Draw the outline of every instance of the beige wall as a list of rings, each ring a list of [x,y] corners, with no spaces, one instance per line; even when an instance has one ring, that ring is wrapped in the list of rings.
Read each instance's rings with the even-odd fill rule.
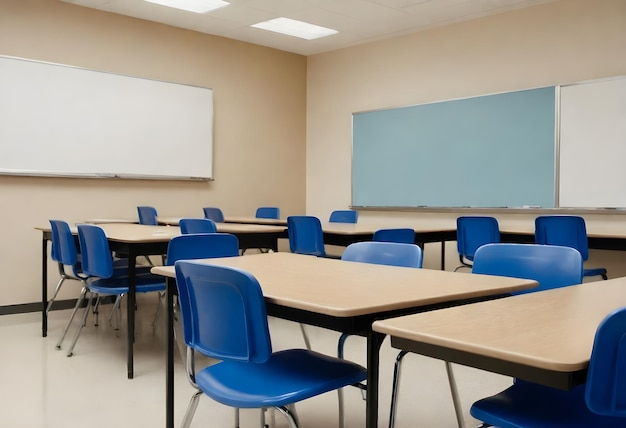
[[[586,80],[626,74],[626,0],[564,0],[558,2],[502,14],[338,51],[312,56],[308,58],[307,143],[307,212],[325,218],[331,210],[350,206],[351,200],[351,116],[353,112],[401,106],[545,86],[571,83]],[[409,212],[399,213],[362,211],[359,222],[383,220],[387,224],[414,224],[425,221],[453,225],[458,213]],[[609,269],[609,276],[626,275],[626,253],[593,251],[590,263],[605,264]],[[496,215],[503,224],[520,223],[532,226],[533,215]],[[429,244],[425,254],[425,267],[438,267],[439,257],[438,250]],[[599,216],[585,215],[589,222],[625,222],[624,216]],[[448,247],[447,268],[456,266],[456,248],[452,242]],[[436,185],[435,182],[415,185]]]
[[[18,279],[6,282],[0,295],[0,305],[33,302],[39,298],[40,234],[32,229],[54,217],[74,222],[93,217],[133,217],[138,204],[152,204],[165,216],[198,215],[202,206],[219,205],[230,215],[248,215],[258,204],[278,204],[286,215],[305,211],[326,218],[331,210],[350,205],[351,112],[400,106],[626,74],[626,0],[567,0],[306,58],[293,54],[92,10],[53,0],[0,0],[0,54],[16,56],[214,88],[215,98],[215,181],[211,183],[89,180],[0,176],[0,236],[3,240],[0,269]],[[452,224],[458,213],[361,212],[361,222],[383,220],[389,224],[415,224],[425,221]],[[591,262],[606,264],[610,275],[626,275],[626,253],[594,251]],[[425,267],[437,267],[439,254],[437,246],[427,245]],[[534,215],[497,215],[505,223],[529,223]],[[586,216],[590,222],[623,222],[622,216]],[[448,268],[454,267],[456,255],[454,243],[448,245]],[[51,269],[51,287],[56,276]],[[73,297],[73,290],[61,297]]]
[[[50,217],[74,222],[96,217],[135,217],[137,205],[154,205],[162,216],[202,215],[202,206],[219,206],[229,215],[253,215],[255,207],[262,205],[277,205],[285,215],[305,212],[305,195],[306,57],[81,7],[54,0],[0,0],[0,54],[60,63],[142,77],[208,87],[214,90],[214,181],[209,183],[188,182],[44,178],[0,176],[0,235],[2,242],[0,269],[5,275],[0,296],[0,306],[40,300],[40,234],[32,227],[46,224]],[[68,286],[62,298],[77,296],[78,287]],[[58,277],[55,269],[50,269],[50,290]],[[171,147],[155,147],[154,150],[176,150],[175,141]]]

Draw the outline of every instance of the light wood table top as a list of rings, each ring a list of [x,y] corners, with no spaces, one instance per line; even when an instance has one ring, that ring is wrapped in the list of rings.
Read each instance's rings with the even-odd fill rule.
[[[107,238],[112,241],[132,243],[148,242],[157,242],[168,241],[172,238],[181,234],[179,226],[160,226],[142,225],[135,223],[103,223],[97,225],[105,231]],[[52,228],[48,225],[35,227],[36,230],[50,232]],[[77,226],[71,226],[70,229],[73,234],[77,234]]]
[[[287,219],[277,219],[261,218],[246,216],[238,216],[230,217],[230,216],[225,218],[225,223],[230,223],[253,224],[273,225],[286,226],[287,224]]]
[[[88,219],[83,222],[86,223],[97,224],[116,223],[137,223],[138,225],[138,219],[118,218],[95,218],[91,219]]]
[[[245,232],[253,233],[274,232],[278,232],[285,231],[287,228],[279,223],[266,221],[267,222],[232,222],[234,223],[227,222],[223,223],[215,222],[218,232],[230,233]],[[159,217],[158,219],[159,223],[165,225],[178,226],[181,218],[185,217]]]
[[[351,262],[287,253],[268,253],[216,259],[202,259],[203,263],[235,267],[248,271],[257,278],[268,301],[280,305],[339,317],[343,317],[382,312],[504,293],[536,286],[536,281],[422,269],[394,267]],[[175,276],[174,267],[153,267],[153,273],[171,277]]]
[[[603,238],[626,239],[626,224],[617,224],[613,222],[602,223],[600,222],[586,222],[587,237],[592,238]],[[534,223],[530,221],[522,224],[518,223],[504,223],[500,225],[500,229],[501,233],[525,234],[530,235],[534,235],[535,232]]]
[[[424,313],[377,321],[373,325],[374,330],[392,336],[392,345],[394,338],[404,339],[427,347],[431,345],[480,357],[486,357],[557,372],[573,372],[586,369],[589,361],[594,336],[599,323],[612,311],[626,305],[626,277],[527,294]]]
[[[358,223],[350,223],[322,222],[322,228],[325,233],[329,233],[345,235],[362,234],[372,234],[380,229],[387,229],[399,227],[412,229],[417,233],[449,231],[456,231],[456,227],[442,227],[439,225],[434,225],[406,226],[391,226],[388,224],[379,223],[381,224],[367,223],[362,224]]]

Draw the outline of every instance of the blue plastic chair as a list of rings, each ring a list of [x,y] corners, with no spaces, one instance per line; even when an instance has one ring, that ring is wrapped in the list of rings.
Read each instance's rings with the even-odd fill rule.
[[[298,428],[297,419],[288,407],[297,402],[362,381],[366,378],[366,369],[356,364],[303,349],[288,349],[272,353],[271,341],[265,304],[259,283],[251,274],[238,269],[220,266],[213,266],[191,261],[178,261],[175,265],[181,310],[191,312],[182,318],[184,339],[189,348],[188,360],[193,360],[194,351],[221,361],[217,364],[211,365],[198,372],[188,372],[189,379],[199,390],[191,398],[182,426],[189,426],[201,393],[220,403],[237,408],[263,408],[274,407],[286,417],[291,428]]]
[[[577,386],[571,390],[565,391],[518,380],[509,388],[493,396],[479,400],[472,405],[470,412],[472,416],[484,422],[483,426],[496,426],[500,428],[589,428],[593,427],[612,428],[622,428],[626,426],[626,339],[626,308],[621,308],[611,313],[600,323],[595,336],[589,364],[586,384]]]
[[[217,228],[214,221],[210,219],[206,218],[184,218],[179,220],[179,224],[182,234],[212,233],[217,233]]]
[[[538,287],[513,293],[511,294],[521,294],[540,291],[583,283],[583,262],[581,254],[571,247],[530,244],[498,243],[500,244],[487,244],[479,248],[475,255],[472,273],[531,279],[539,283]]]
[[[67,279],[79,281],[84,289],[88,275],[82,272],[80,255],[77,250],[75,238],[71,231],[68,223],[61,220],[50,220],[52,237],[52,243],[51,256],[53,260],[57,261],[60,275],[60,279],[56,286],[54,294],[52,298],[48,303],[46,310],[48,312],[57,296],[62,285]],[[127,260],[123,259],[114,260],[114,275],[119,276],[126,275],[128,267]],[[69,321],[56,346],[60,348],[71,324],[71,320]],[[146,273],[148,269],[138,268],[137,273],[142,274]],[[74,311],[78,310],[80,299],[78,299]],[[93,311],[97,314],[97,310],[98,304],[96,304]]]
[[[85,285],[67,327],[71,324],[77,310],[88,296],[88,303],[84,310],[81,322],[76,332],[72,343],[68,351],[68,357],[73,355],[73,351],[85,323],[89,308],[93,304],[93,299],[105,295],[114,295],[120,297],[128,293],[128,275],[118,276],[114,268],[112,256],[104,230],[97,225],[87,224],[81,224],[77,226],[82,259],[82,270],[89,278],[85,281]],[[139,272],[136,276],[136,293],[165,291],[165,280],[160,276],[153,275],[148,272]],[[117,306],[118,299],[114,308]],[[56,346],[60,348],[60,344]]]
[[[494,217],[482,216],[463,216],[457,218],[457,248],[461,264],[455,270],[465,267],[471,268],[476,250],[481,246],[488,243],[500,243],[500,234],[498,222]]]
[[[574,248],[563,246],[532,244],[488,244],[483,246],[476,251],[472,272],[476,274],[482,274],[524,278],[536,280],[540,285],[536,288],[517,292],[512,294],[521,294],[531,292],[538,292],[582,283],[583,275],[583,259],[581,254]],[[532,396],[536,402],[552,403],[552,398],[556,399],[558,395],[551,396],[551,389],[534,383],[516,380],[513,386],[507,389],[507,394],[514,398],[520,394]],[[480,413],[480,404],[475,412]],[[533,425],[528,426],[539,427],[544,425]],[[500,424],[495,424],[500,428]]]
[[[537,288],[522,291],[512,294],[519,294],[527,292],[535,292],[549,289],[578,284],[582,283],[582,270],[583,262],[580,253],[570,247],[550,246],[531,244],[493,243],[483,245],[474,253],[472,272],[476,274],[483,274],[522,278],[535,280],[540,284]],[[463,426],[463,414],[451,364],[445,361],[456,416],[459,427]],[[397,377],[400,370],[398,359],[394,373],[390,427],[393,427],[393,422],[395,418],[397,389],[398,385]]]
[[[421,268],[423,261],[423,251],[418,245],[411,243],[366,241],[351,244],[344,250],[341,259],[345,261],[414,268]],[[338,390],[339,398],[339,427],[343,428],[344,424],[344,407],[342,390]],[[346,333],[342,333],[339,339],[337,351],[339,358],[343,358],[345,342],[350,335]],[[358,385],[363,391],[367,388],[363,385]],[[414,237],[414,231],[411,229],[407,229],[411,231]]]
[[[52,298],[47,302],[46,313],[49,312],[62,286],[66,280],[74,280],[83,283],[86,277],[82,272],[80,266],[80,259],[76,248],[75,239],[71,232],[68,224],[63,220],[49,220],[51,227],[52,240],[51,251],[51,257],[53,261],[57,262],[60,278],[55,288]]]
[[[222,210],[220,208],[212,207],[205,207],[204,209],[203,207],[204,216],[205,218],[210,219],[217,223],[223,223],[225,220]]]
[[[280,209],[277,207],[260,207],[256,209],[255,218],[272,219],[280,219]]]
[[[376,230],[373,236],[373,241],[383,242],[387,242],[406,243],[411,244],[415,243],[415,230],[410,228],[393,228],[389,229],[382,229]]]
[[[319,257],[326,257],[323,232],[320,220],[316,217],[312,216],[290,216],[287,218],[288,228],[288,235],[290,247],[290,251],[293,253],[318,256]]]
[[[589,258],[588,243],[585,220],[579,216],[573,216],[557,215],[555,216],[540,216],[535,219],[535,242],[538,244],[567,246],[577,249],[581,254],[585,262]],[[584,269],[584,276],[601,276],[605,281],[607,278],[607,270],[601,267],[600,268]]]
[[[358,212],[353,210],[336,210],[331,213],[329,218],[329,222],[348,223],[357,223],[358,217]]]
[[[158,225],[157,212],[155,208],[150,206],[138,206],[137,209],[138,213],[139,223],[145,225]]]

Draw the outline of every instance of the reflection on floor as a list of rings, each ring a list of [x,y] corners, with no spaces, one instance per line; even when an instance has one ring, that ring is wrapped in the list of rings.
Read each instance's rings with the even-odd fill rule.
[[[135,379],[126,378],[126,355],[124,329],[117,333],[107,322],[111,304],[102,308],[98,328],[89,318],[71,359],[54,347],[70,314],[69,310],[50,312],[48,338],[41,338],[41,319],[39,313],[0,316],[0,401],[3,405],[0,414],[0,427],[59,428],[165,427],[165,364],[163,316],[157,329],[153,332],[152,323],[156,301],[154,296],[139,296],[135,353]],[[456,424],[443,361],[410,354],[404,361],[396,428],[422,427],[455,428]],[[467,427],[475,426],[476,422],[468,413],[470,405],[475,400],[502,390],[512,382],[509,378],[465,367],[453,365],[464,407]],[[337,394],[331,393],[299,403],[296,407],[303,428],[325,428],[337,426]],[[191,427],[233,428],[233,410],[203,397]],[[397,351],[391,348],[387,339],[381,349],[380,426],[387,427],[393,364]],[[298,324],[271,318],[270,323],[274,350],[304,346]],[[182,359],[177,354],[176,377],[175,425],[179,426],[193,390],[186,378]],[[347,388],[345,395],[347,428],[364,426],[365,403],[356,388]],[[331,355],[335,353],[338,333],[308,326],[308,332],[314,349]],[[351,337],[346,344],[346,357],[365,365],[365,338]],[[242,411],[241,428],[259,428],[259,410]],[[265,418],[277,428],[288,426],[279,413],[269,412]],[[66,338],[65,348],[70,344]]]

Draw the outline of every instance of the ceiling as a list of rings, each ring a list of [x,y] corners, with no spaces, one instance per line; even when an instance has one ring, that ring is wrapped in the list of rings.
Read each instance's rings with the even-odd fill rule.
[[[304,55],[311,55],[454,23],[551,2],[557,0],[229,0],[230,5],[205,14],[196,14],[147,2],[143,0],[62,0],[69,3],[197,31]],[[282,16],[338,30],[338,34],[314,40],[306,40],[249,27],[256,23]]]

